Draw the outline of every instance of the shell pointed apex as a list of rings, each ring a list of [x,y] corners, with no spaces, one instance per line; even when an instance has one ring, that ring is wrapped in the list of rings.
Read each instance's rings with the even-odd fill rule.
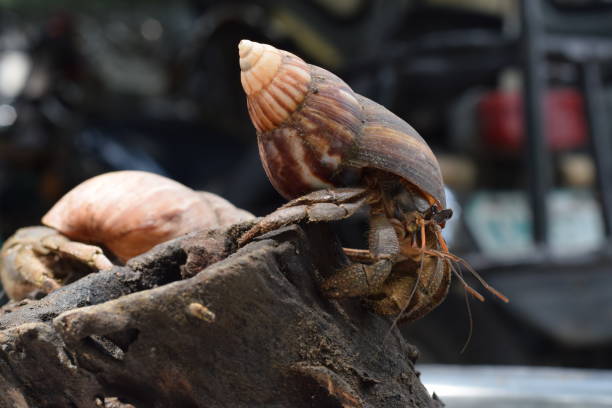
[[[275,128],[287,119],[304,99],[308,91],[311,80],[308,65],[297,56],[269,45],[242,39],[238,45],[240,58],[241,82],[247,96],[249,112],[256,128],[260,131],[266,131]]]
[[[245,92],[249,95],[253,94],[266,87],[274,78],[277,73],[282,62],[282,55],[281,51],[267,44],[262,44],[246,40],[242,40],[239,45],[241,79]]]
[[[251,51],[254,46],[258,44],[254,42],[247,39],[244,39],[239,42],[238,47],[239,51],[239,55],[241,59],[245,57]]]

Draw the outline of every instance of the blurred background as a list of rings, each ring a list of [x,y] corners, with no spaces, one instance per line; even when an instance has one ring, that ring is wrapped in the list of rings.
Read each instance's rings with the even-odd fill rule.
[[[459,284],[454,286],[446,302],[424,319],[401,330],[420,349],[422,362],[442,363],[540,365],[612,369],[612,287],[610,237],[612,226],[612,146],[609,127],[612,89],[608,84],[612,51],[612,0],[326,0],[164,1],[54,0],[0,0],[0,241],[9,237],[18,227],[39,224],[41,216],[68,190],[89,177],[112,170],[134,169],[150,171],[171,177],[193,188],[211,191],[260,216],[284,203],[267,180],[262,169],[239,78],[237,43],[243,38],[274,44],[338,74],[360,93],[384,105],[414,126],[426,139],[439,158],[455,215],[445,231],[452,251],[468,260],[490,283],[512,299],[507,305],[490,298],[485,304],[470,303],[474,330],[465,352],[460,352],[471,330],[465,296]],[[338,226],[346,246],[363,245],[368,220],[362,216]]]

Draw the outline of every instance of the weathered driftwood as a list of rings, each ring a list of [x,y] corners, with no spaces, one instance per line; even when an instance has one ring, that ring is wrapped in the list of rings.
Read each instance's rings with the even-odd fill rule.
[[[87,276],[39,300],[6,305],[0,313],[0,407],[414,407],[437,406],[418,379],[413,366],[417,351],[405,341],[396,329],[389,331],[390,321],[369,312],[356,301],[330,301],[319,294],[318,283],[345,260],[339,246],[325,225],[310,225],[305,228],[289,227],[270,234],[236,251],[234,241],[241,228],[190,234],[159,246],[121,267]]]

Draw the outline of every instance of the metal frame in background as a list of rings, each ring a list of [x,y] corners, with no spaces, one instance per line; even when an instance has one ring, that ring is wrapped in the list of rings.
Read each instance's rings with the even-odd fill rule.
[[[533,236],[535,244],[547,252],[549,242],[548,231],[549,222],[546,198],[551,186],[551,175],[550,154],[547,148],[544,129],[543,98],[546,87],[546,60],[551,55],[559,56],[577,65],[581,73],[581,88],[585,102],[585,106],[591,149],[596,168],[597,186],[604,223],[604,228],[606,240],[605,249],[610,250],[612,227],[612,145],[603,89],[602,65],[612,60],[612,28],[609,36],[573,33],[564,27],[564,33],[555,33],[545,24],[547,13],[552,7],[547,0],[520,0],[522,31],[521,37],[522,65],[524,75],[523,90],[525,97],[524,112],[527,141],[525,156],[529,181],[529,196],[533,219]]]

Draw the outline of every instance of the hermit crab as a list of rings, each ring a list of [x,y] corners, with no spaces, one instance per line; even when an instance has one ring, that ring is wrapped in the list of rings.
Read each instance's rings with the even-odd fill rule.
[[[503,300],[508,300],[483,280],[462,260],[449,252],[441,231],[452,212],[446,208],[444,185],[437,159],[425,141],[411,126],[382,106],[356,93],[342,80],[330,72],[305,62],[297,56],[269,45],[242,40],[239,45],[239,59],[242,85],[247,97],[248,112],[256,129],[260,155],[266,174],[277,191],[291,201],[263,219],[241,237],[242,244],[265,232],[287,224],[304,220],[310,222],[339,220],[350,216],[368,204],[370,215],[369,250],[345,249],[346,254],[354,263],[338,271],[321,285],[324,293],[331,298],[364,297],[378,314],[397,315],[404,321],[417,320],[436,306],[446,297],[453,272],[470,293],[481,300],[485,299],[464,281],[455,263],[465,264],[487,289]]]
[[[122,263],[135,256],[143,253],[160,243],[192,231],[222,227],[253,218],[252,214],[234,207],[231,203],[212,193],[195,191],[171,179],[151,173],[139,171],[119,171],[104,174],[90,179],[77,186],[58,201],[42,219],[44,226],[22,228],[6,241],[0,252],[0,277],[5,290],[11,299],[21,299],[36,293],[44,295],[90,272],[112,268],[113,263]]]

